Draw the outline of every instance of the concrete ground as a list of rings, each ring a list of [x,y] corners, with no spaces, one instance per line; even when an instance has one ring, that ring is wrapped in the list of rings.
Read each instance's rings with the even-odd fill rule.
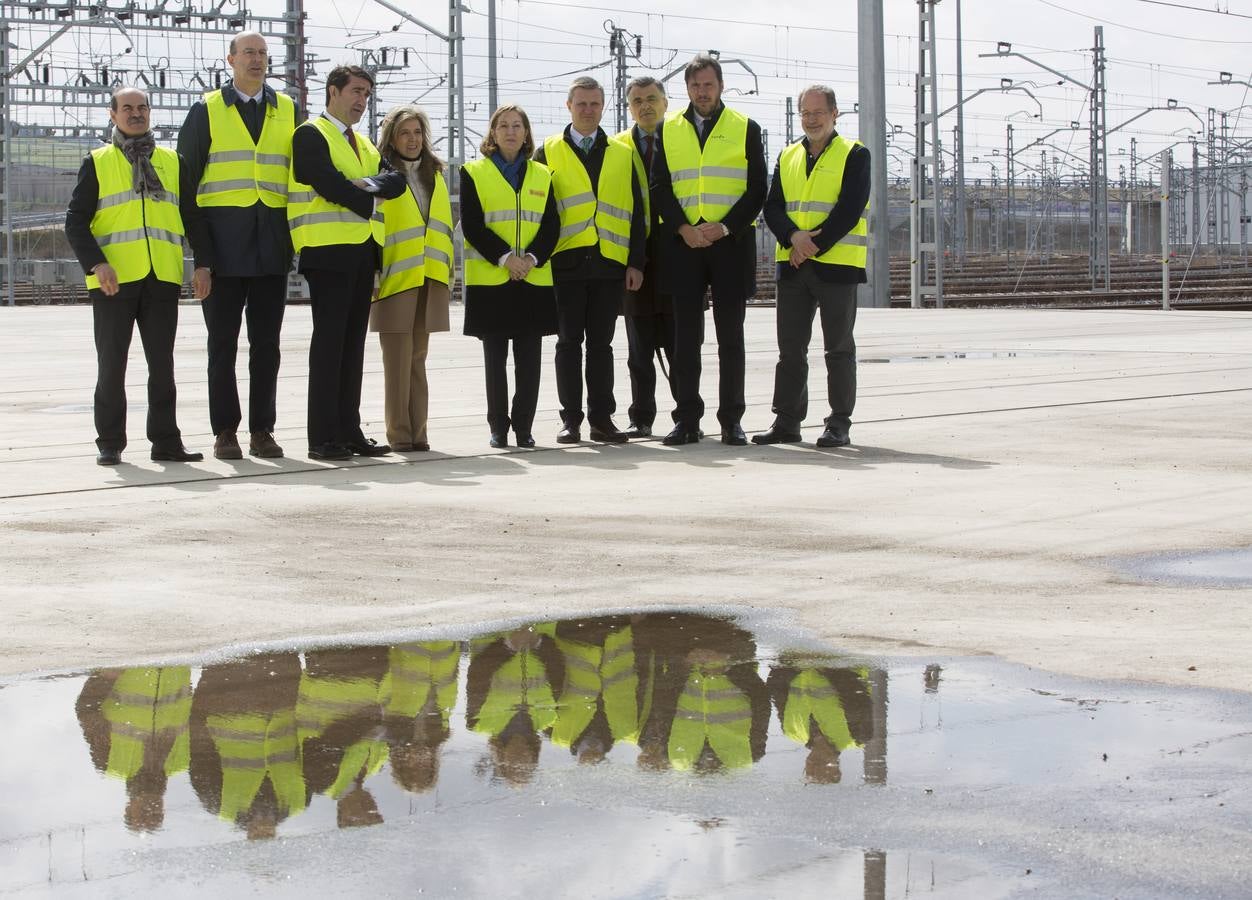
[[[860,390],[851,449],[723,447],[711,406],[703,444],[670,449],[655,441],[560,448],[549,338],[534,451],[488,449],[479,343],[458,333],[436,336],[431,348],[431,453],[338,464],[312,463],[303,456],[309,309],[295,305],[287,313],[277,435],[289,458],[273,461],[152,464],[143,435],[143,360],[135,340],[130,379],[131,445],[118,469],[95,467],[91,405],[95,368],[89,307],[0,308],[0,621],[7,639],[0,675],[153,660],[300,637],[361,636],[410,628],[674,604],[777,609],[836,646],[859,652],[985,654],[1075,675],[1250,690],[1252,658],[1246,651],[1252,572],[1227,583],[1174,584],[1135,577],[1136,557],[1252,547],[1252,315],[1237,312],[1067,311],[862,311],[858,327]],[[177,347],[180,421],[189,447],[209,451],[203,318],[184,305]],[[748,312],[748,431],[771,423],[773,309]],[[381,361],[370,336],[363,405],[367,434],[383,437]],[[817,436],[824,392],[820,354],[814,354],[809,442]],[[618,329],[618,423],[624,425],[629,394],[622,329]],[[716,347],[705,355],[705,396],[716,395]]]

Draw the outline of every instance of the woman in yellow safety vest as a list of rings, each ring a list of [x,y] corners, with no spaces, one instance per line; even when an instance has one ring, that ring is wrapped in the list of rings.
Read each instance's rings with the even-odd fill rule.
[[[482,157],[464,165],[461,190],[462,224],[465,240],[465,334],[478,337],[483,343],[491,447],[507,447],[510,425],[515,433],[518,447],[534,447],[532,428],[538,398],[542,337],[557,332],[556,305],[549,259],[559,238],[560,220],[551,189],[551,172],[543,165],[528,159],[535,147],[529,119],[521,106],[507,104],[494,111],[480,149]],[[513,344],[515,391],[510,410],[506,366],[510,339]]]
[[[426,361],[431,333],[449,331],[449,303],[453,248],[453,220],[448,188],[443,176],[444,163],[434,154],[429,117],[418,106],[404,105],[391,110],[382,122],[379,144],[382,154],[396,171],[407,175],[408,191],[382,205],[385,233],[380,284],[371,308],[370,331],[378,332],[384,365],[386,430],[388,442],[396,452],[429,451],[427,437],[428,393]]]

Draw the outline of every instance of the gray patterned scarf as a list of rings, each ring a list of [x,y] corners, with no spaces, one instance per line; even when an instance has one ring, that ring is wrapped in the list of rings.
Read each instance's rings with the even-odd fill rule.
[[[112,130],[111,142],[120,149],[133,168],[133,177],[132,188],[137,193],[150,195],[153,199],[161,199],[164,194],[163,186],[151,160],[155,147],[155,140],[151,131],[139,136],[131,137],[124,134],[115,125]]]

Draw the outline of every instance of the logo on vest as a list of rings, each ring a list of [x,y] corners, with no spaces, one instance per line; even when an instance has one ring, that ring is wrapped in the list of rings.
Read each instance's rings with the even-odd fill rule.
[[[536,197],[546,197],[546,192],[535,189],[531,188],[533,189],[529,189],[529,194]]]

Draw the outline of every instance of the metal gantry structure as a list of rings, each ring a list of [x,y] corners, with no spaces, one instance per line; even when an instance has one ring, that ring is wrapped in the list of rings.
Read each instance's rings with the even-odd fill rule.
[[[939,134],[937,51],[935,31],[935,7],[940,0],[918,0],[918,61],[915,88],[915,153],[913,158],[910,199],[910,303],[913,308],[921,308],[928,296],[937,308],[943,307],[943,278],[944,256],[942,203],[941,150]]]

